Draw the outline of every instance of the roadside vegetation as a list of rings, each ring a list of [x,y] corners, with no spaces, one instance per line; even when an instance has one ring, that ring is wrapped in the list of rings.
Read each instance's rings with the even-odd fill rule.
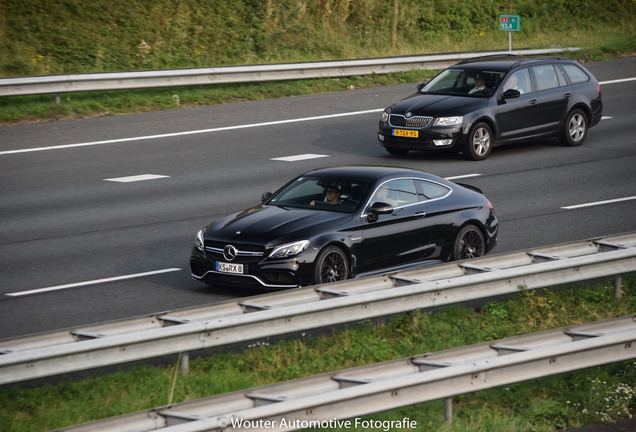
[[[636,3],[631,0],[576,0],[472,0],[239,0],[230,2],[197,0],[168,1],[118,0],[83,2],[68,0],[0,0],[0,77],[203,67],[230,65],[349,59],[448,52],[503,50],[508,49],[508,33],[498,29],[499,14],[520,15],[521,31],[512,33],[513,48],[582,47],[583,51],[568,55],[587,62],[636,53]],[[433,76],[430,71],[377,76],[267,83],[62,94],[58,104],[54,95],[0,98],[0,125],[29,121],[57,120],[170,109],[189,108],[204,105],[343,90],[425,80]]]
[[[179,363],[162,367],[140,364],[109,374],[36,386],[25,384],[0,389],[0,424],[3,430],[19,432],[47,430],[271,383],[508,337],[636,313],[636,273],[624,276],[621,299],[615,299],[613,279],[542,290],[525,290],[521,287],[518,295],[506,301],[490,303],[476,311],[460,305],[400,315],[388,321],[369,321],[336,329],[327,334],[303,338],[285,338],[272,343],[260,342],[240,350],[222,350],[212,355],[191,360],[189,376],[179,374]],[[441,432],[500,431],[550,431],[570,429],[588,424],[609,423],[636,413],[636,359],[630,361],[602,366],[463,395],[453,398],[453,425],[444,424],[443,401],[435,401],[371,415],[368,419],[398,421],[406,417],[417,422],[419,431]]]

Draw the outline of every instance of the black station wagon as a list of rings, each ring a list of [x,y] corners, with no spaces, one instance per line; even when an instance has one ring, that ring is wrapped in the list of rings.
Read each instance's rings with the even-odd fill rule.
[[[603,108],[599,83],[591,73],[578,62],[561,57],[524,58],[512,55],[499,55],[465,60],[443,71],[426,84],[420,84],[416,93],[385,109],[380,119],[378,139],[390,154],[403,155],[410,150],[433,150],[450,149],[462,154],[468,159],[483,160],[488,156],[494,146],[546,137],[558,137],[564,145],[575,146],[582,144],[591,128],[601,120]]]

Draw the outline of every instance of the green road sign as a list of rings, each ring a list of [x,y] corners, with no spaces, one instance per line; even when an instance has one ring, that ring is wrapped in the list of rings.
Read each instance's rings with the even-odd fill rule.
[[[519,31],[520,23],[520,19],[519,15],[500,15],[500,19],[499,22],[500,26],[500,30],[507,31]]]

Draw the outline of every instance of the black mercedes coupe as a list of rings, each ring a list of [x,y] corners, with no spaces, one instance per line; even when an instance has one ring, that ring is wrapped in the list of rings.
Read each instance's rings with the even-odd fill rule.
[[[263,194],[261,204],[212,223],[197,232],[190,260],[192,278],[208,283],[271,289],[281,289],[339,281],[354,277],[393,271],[432,262],[467,259],[484,255],[497,244],[498,222],[492,205],[478,188],[455,183],[418,170],[377,166],[343,166],[314,170],[298,176],[276,192]]]

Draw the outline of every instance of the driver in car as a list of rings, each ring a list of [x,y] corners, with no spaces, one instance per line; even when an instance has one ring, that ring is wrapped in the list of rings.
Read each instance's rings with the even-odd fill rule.
[[[326,186],[325,191],[326,203],[333,205],[342,203],[341,202],[340,198],[342,187],[336,184]],[[313,200],[310,203],[310,205],[315,205],[317,201]]]

